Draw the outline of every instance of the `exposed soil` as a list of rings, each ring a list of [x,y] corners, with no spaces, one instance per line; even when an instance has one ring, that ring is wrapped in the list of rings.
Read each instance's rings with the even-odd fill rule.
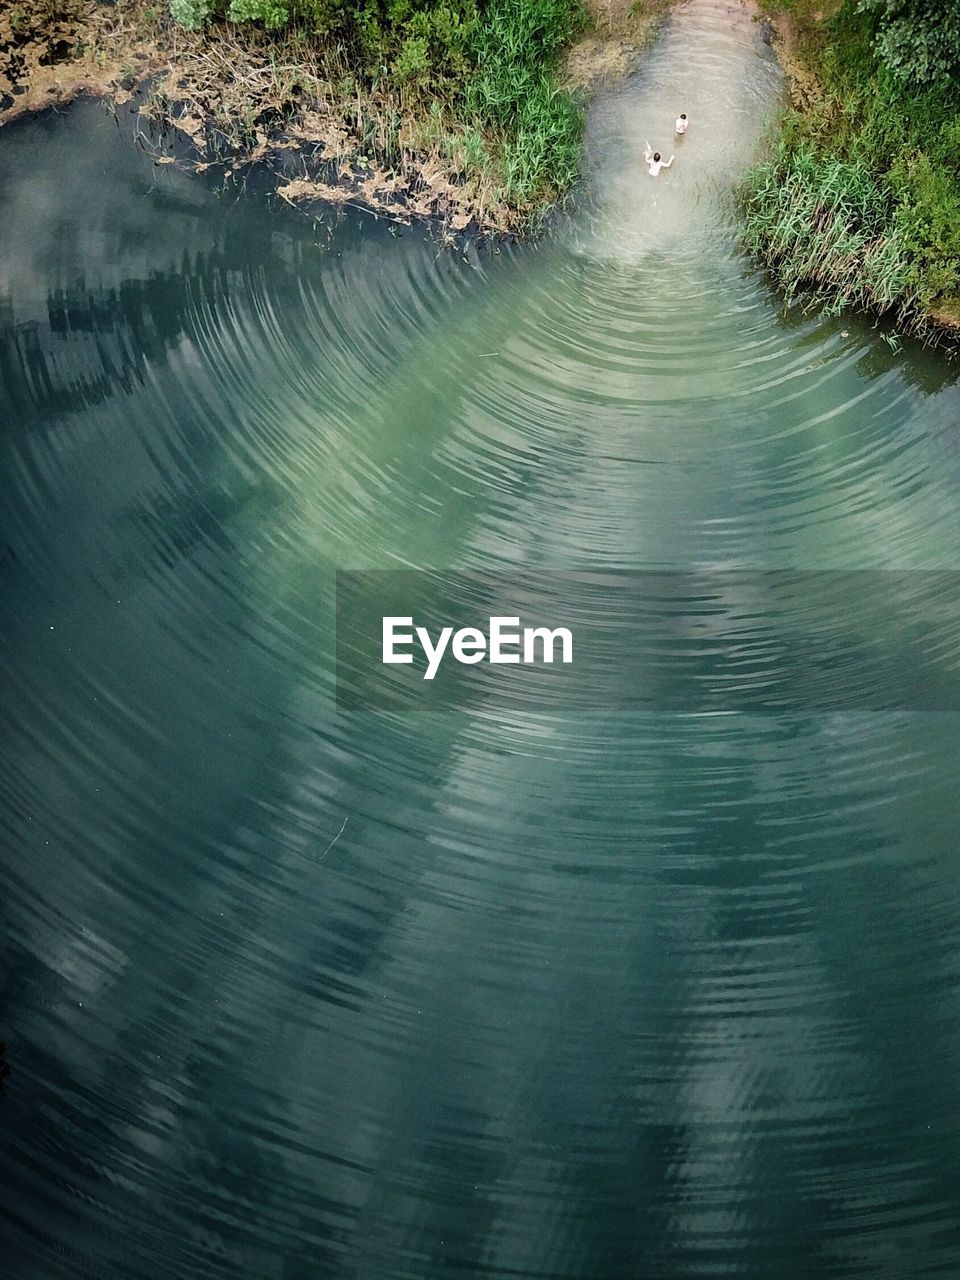
[[[0,126],[28,113],[67,102],[82,92],[104,95],[124,92],[162,65],[163,53],[149,6],[99,3],[94,0],[0,0]]]
[[[589,94],[626,75],[635,69],[644,50],[655,36],[673,0],[587,0],[592,26],[569,52],[566,63],[567,81],[570,87]]]
[[[778,59],[786,77],[792,103],[800,110],[808,109],[823,96],[824,88],[823,82],[802,54],[800,33],[793,15],[787,12],[780,12],[767,19],[773,34],[773,43]]]
[[[938,327],[956,336],[960,336],[960,298],[952,298],[950,299],[943,299],[929,310],[928,315],[930,320]]]

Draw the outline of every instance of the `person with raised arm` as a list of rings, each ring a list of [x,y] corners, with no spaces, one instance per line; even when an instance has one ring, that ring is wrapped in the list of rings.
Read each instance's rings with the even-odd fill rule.
[[[652,151],[648,141],[644,155],[644,162],[647,164],[649,173],[653,177],[657,177],[662,169],[669,168],[672,164],[675,157],[672,154],[669,161],[664,161],[661,156],[661,153]]]

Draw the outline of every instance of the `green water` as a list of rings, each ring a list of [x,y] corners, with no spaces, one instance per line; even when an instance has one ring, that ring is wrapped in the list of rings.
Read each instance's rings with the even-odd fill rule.
[[[762,34],[737,6],[695,0],[680,8],[639,75],[594,104],[580,200],[537,245],[441,254],[429,234],[356,216],[332,231],[252,191],[154,166],[95,102],[18,126],[0,139],[0,568],[3,574],[1,1038],[12,1070],[0,1106],[5,1170],[0,1189],[5,1274],[24,1280],[234,1277],[353,1280],[955,1276],[960,1241],[958,814],[955,777],[960,731],[956,714],[622,715],[615,710],[417,716],[335,713],[334,570],[953,569],[960,561],[960,395],[947,362],[912,345],[894,353],[867,321],[789,316],[735,247],[730,191],[782,89]],[[652,181],[639,158],[646,141],[678,152],[674,168]],[[676,111],[691,115],[690,135],[671,143]]]

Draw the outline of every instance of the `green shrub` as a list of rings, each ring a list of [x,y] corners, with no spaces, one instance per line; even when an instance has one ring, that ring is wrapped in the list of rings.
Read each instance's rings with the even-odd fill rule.
[[[277,29],[287,24],[291,16],[291,7],[285,0],[230,0],[227,15],[232,21],[262,21],[267,29]]]
[[[215,0],[170,0],[170,10],[172,18],[181,26],[188,29],[200,28],[215,8]]]
[[[411,36],[404,40],[393,62],[393,76],[399,84],[413,84],[423,82],[429,73],[431,65],[428,40],[422,36]]]
[[[902,81],[923,85],[946,80],[960,69],[960,6],[950,0],[859,0],[858,11],[874,17],[876,24],[876,47],[881,60]]]
[[[474,67],[469,52],[469,42],[477,20],[476,0],[449,0],[445,3],[429,3],[425,0],[354,0],[348,18],[341,29],[347,40],[353,40],[363,67],[370,76],[378,77],[390,66],[394,75],[404,84],[429,82],[432,91],[444,93],[455,82],[459,86]]]

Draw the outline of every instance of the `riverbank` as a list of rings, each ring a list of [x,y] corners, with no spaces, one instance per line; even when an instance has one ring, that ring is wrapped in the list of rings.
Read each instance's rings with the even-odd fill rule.
[[[584,99],[602,83],[631,69],[656,30],[670,0],[595,0],[589,10],[578,0],[498,0],[479,18],[471,0],[442,15],[444,28],[411,37],[412,26],[377,29],[376,41],[343,28],[321,37],[298,20],[269,31],[263,23],[212,18],[191,30],[175,23],[164,6],[133,0],[106,5],[89,0],[43,1],[25,16],[14,6],[0,23],[0,124],[89,92],[126,104],[135,88],[150,83],[137,108],[154,126],[139,140],[154,149],[157,163],[177,162],[201,170],[215,168],[231,179],[253,163],[264,164],[275,174],[277,194],[291,203],[358,204],[400,221],[429,218],[451,232],[524,233],[534,228],[543,212],[569,189],[579,173]]]
[[[861,9],[851,0],[761,0],[760,8],[776,29],[777,47],[791,88],[791,101],[765,159],[751,170],[742,188],[746,247],[767,267],[788,298],[838,313],[859,308],[890,318],[900,330],[939,344],[960,347],[960,95],[954,77],[942,71],[929,52],[935,46],[940,57],[950,57],[949,36],[892,28],[883,0]],[[922,54],[925,60],[915,66],[899,59]]]

